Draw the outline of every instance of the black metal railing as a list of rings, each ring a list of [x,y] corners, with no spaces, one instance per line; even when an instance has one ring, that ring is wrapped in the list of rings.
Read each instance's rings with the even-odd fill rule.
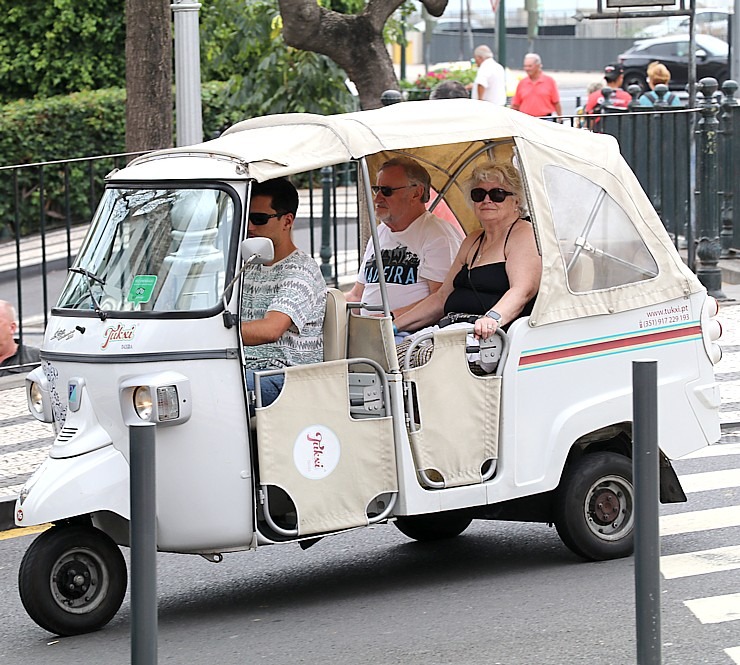
[[[651,109],[613,109],[606,103],[600,115],[563,117],[558,120],[584,130],[611,134],[618,140],[622,154],[638,178],[674,242],[709,291],[721,296],[721,278],[718,259],[736,256],[740,250],[740,213],[736,201],[740,187],[740,169],[734,169],[734,156],[740,152],[740,106],[734,96],[738,87],[732,80],[724,83],[720,94],[713,79],[703,79],[699,85],[699,102],[696,108],[671,110]],[[71,264],[99,199],[104,175],[135,156],[129,153],[0,167],[0,298],[15,303],[21,323],[20,340],[28,333],[37,342],[60,284],[50,285],[49,274],[55,270],[65,271]],[[306,173],[295,182],[301,190],[301,205],[295,227],[301,245],[318,260],[327,283],[336,286],[341,279],[351,279],[358,270],[362,254],[354,164],[343,164]],[[41,314],[35,318],[25,316],[30,301]]]
[[[50,311],[63,285],[67,270],[72,264],[98,204],[106,174],[124,165],[141,152],[109,155],[0,167],[0,298],[16,306],[19,322],[18,343],[39,346]],[[357,165],[347,163],[303,174],[294,181],[301,191],[301,203],[294,230],[300,238],[300,244],[318,260],[327,283],[336,287],[342,278],[356,275],[359,268],[359,244],[358,205],[356,191]]]

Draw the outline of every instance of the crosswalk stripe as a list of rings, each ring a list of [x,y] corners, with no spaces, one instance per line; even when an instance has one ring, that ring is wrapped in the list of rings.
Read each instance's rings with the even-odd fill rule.
[[[724,650],[727,655],[738,665],[740,665],[740,646],[736,647],[730,648]]]
[[[660,537],[664,536],[695,532],[728,527],[740,526],[740,505],[672,514],[660,517]]]
[[[734,443],[730,444],[716,444],[704,447],[679,459],[683,460],[730,455],[740,455],[740,443]]]
[[[740,620],[740,593],[730,594],[684,601],[684,603],[688,608],[699,620],[702,624],[719,623]]]
[[[660,568],[664,578],[670,579],[737,569],[740,568],[740,546],[729,546],[681,554],[662,556],[660,560]]]
[[[679,477],[682,487],[686,493],[690,493],[735,487],[740,486],[740,468],[716,471],[703,472],[692,474],[680,475]]]

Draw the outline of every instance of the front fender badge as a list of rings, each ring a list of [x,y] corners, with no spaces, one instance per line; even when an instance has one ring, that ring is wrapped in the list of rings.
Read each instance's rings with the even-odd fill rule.
[[[19,508],[16,512],[16,521],[18,522],[22,522],[24,517],[23,512],[23,510]]]

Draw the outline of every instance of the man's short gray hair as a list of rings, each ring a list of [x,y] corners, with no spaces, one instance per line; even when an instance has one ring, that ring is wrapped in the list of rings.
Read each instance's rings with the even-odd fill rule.
[[[526,61],[528,59],[533,59],[536,64],[541,65],[542,61],[540,55],[536,53],[527,53],[524,57],[523,61]]]
[[[409,157],[398,156],[390,159],[383,163],[378,170],[378,173],[388,167],[395,166],[400,166],[404,171],[411,184],[416,185],[420,185],[423,187],[422,202],[425,203],[429,201],[430,197],[431,178],[427,170],[415,160]]]
[[[17,322],[17,313],[13,305],[9,302],[4,300],[0,300],[0,312],[4,312],[6,316],[8,316],[11,322]]]
[[[474,56],[478,56],[484,58],[493,57],[492,49],[486,45],[480,45],[474,49]]]

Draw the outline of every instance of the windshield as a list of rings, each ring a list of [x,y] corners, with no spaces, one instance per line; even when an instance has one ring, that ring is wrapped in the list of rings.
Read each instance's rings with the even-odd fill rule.
[[[226,189],[204,188],[195,189],[159,189],[107,188],[95,217],[90,232],[58,302],[59,308],[128,312],[148,311],[165,312],[204,310],[216,306],[230,277],[228,256],[234,225],[236,195],[231,196]]]

